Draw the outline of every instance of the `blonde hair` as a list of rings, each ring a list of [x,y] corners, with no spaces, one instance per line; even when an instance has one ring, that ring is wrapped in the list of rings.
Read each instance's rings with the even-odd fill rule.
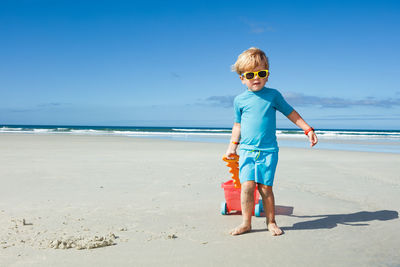
[[[251,47],[243,52],[239,55],[237,60],[233,66],[232,64],[232,71],[236,72],[240,75],[247,71],[251,70],[263,65],[268,69],[269,69],[269,63],[268,58],[263,51],[258,48],[254,47]]]

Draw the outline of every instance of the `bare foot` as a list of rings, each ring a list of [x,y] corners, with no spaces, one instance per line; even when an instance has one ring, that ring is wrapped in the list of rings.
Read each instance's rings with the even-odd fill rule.
[[[267,226],[268,230],[272,233],[270,234],[274,236],[282,235],[283,233],[283,231],[278,227],[276,223],[269,223]]]
[[[234,236],[237,235],[243,234],[251,231],[251,225],[246,225],[242,224],[240,225],[234,229],[230,231],[230,234]]]

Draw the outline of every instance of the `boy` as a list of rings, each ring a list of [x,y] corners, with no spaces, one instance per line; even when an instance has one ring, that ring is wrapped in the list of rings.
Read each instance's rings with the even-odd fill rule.
[[[254,191],[257,183],[266,213],[267,228],[273,236],[283,234],[282,230],[277,225],[275,219],[275,210],[274,195],[272,189],[278,158],[278,148],[276,138],[276,110],[280,111],[290,120],[303,130],[308,137],[312,148],[318,141],[314,129],[308,125],[294,109],[288,104],[277,90],[264,87],[268,80],[269,72],[269,64],[268,59],[262,50],[253,47],[240,54],[236,62],[232,67],[248,90],[239,95],[234,99],[235,121],[232,131],[231,141],[226,153],[227,158],[236,153],[240,141],[239,177],[241,182],[241,190],[242,224],[231,231],[231,235],[238,235],[251,231],[251,220],[254,204]]]

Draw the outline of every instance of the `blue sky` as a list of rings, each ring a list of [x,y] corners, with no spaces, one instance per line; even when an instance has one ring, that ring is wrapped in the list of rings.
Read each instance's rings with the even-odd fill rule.
[[[233,122],[232,100],[234,96],[246,90],[230,67],[241,52],[252,46],[262,48],[269,55],[271,76],[266,86],[278,89],[303,117],[316,128],[400,129],[400,88],[398,80],[400,76],[400,1],[190,1],[40,1],[0,1],[0,124],[109,125],[144,126],[197,126],[230,127]],[[295,127],[286,118],[278,114],[278,127]]]

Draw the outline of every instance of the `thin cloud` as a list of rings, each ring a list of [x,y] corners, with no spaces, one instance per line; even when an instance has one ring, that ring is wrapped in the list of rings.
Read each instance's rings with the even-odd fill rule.
[[[205,105],[217,106],[221,106],[227,108],[229,108],[233,106],[233,101],[235,96],[211,96],[199,103]]]
[[[15,108],[13,109],[9,109],[10,112],[17,113],[33,112],[40,110],[36,108],[27,109],[21,108]]]
[[[241,17],[240,19],[243,23],[249,27],[251,33],[257,34],[261,34],[265,32],[274,32],[275,30],[273,27],[269,26],[264,23],[262,23],[251,21],[245,17]]]
[[[64,105],[69,105],[69,103],[53,102],[49,103],[38,104],[37,107],[41,108],[54,107],[58,107]]]
[[[394,98],[378,99],[374,97],[367,97],[363,99],[354,100],[336,97],[323,97],[306,95],[299,93],[285,93],[284,96],[288,103],[294,106],[313,106],[323,108],[346,108],[355,106],[376,107],[387,108],[391,108],[400,106],[400,98]],[[203,105],[219,106],[227,108],[231,108],[233,105],[233,101],[235,96],[230,95],[226,96],[211,96],[204,100],[199,103]]]
[[[181,77],[178,73],[174,72],[172,72],[170,73],[172,77],[176,78],[180,78]]]
[[[284,95],[286,100],[291,104],[295,106],[318,106],[322,108],[345,108],[355,106],[381,107],[386,108],[391,108],[396,106],[400,106],[400,98],[394,98],[378,99],[374,97],[367,97],[363,99],[356,100],[334,97],[322,97],[305,95],[300,93],[286,93]]]
[[[339,116],[329,116],[318,118],[319,117],[315,118],[312,119],[316,121],[318,120],[325,121],[329,120],[336,121],[363,121],[361,120],[370,121],[375,121],[373,120],[380,121],[385,120],[389,121],[393,121],[400,120],[400,116],[387,116],[385,115],[381,116],[377,116],[369,114],[364,114],[366,115],[359,115]]]
[[[52,102],[50,103],[45,103],[37,104],[37,105],[33,107],[23,108],[12,108],[8,110],[11,112],[20,113],[29,112],[33,112],[49,109],[70,105],[70,103]]]

